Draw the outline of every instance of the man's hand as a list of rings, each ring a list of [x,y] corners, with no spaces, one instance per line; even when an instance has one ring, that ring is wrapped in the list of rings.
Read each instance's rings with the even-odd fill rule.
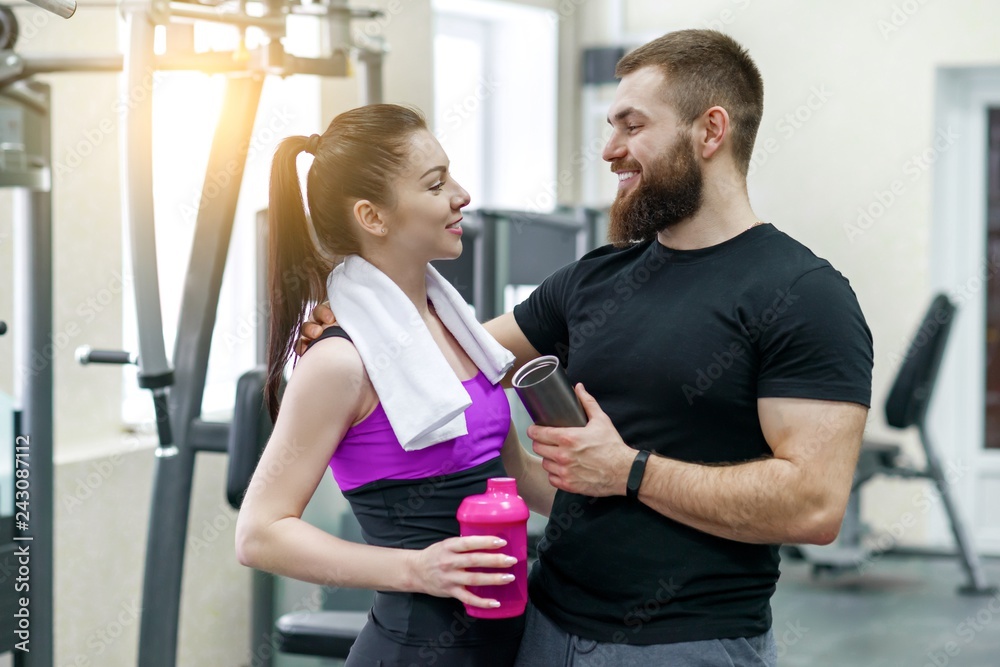
[[[625,444],[617,430],[594,398],[579,383],[575,387],[575,391],[588,417],[588,423],[585,427],[571,428],[560,428],[531,425],[526,433],[533,440],[533,451],[543,458],[542,467],[548,473],[549,481],[554,487],[570,492],[593,497],[625,495],[628,474],[637,451]]]
[[[331,309],[328,301],[324,301],[316,306],[310,313],[310,319],[304,322],[300,328],[300,336],[296,344],[295,350],[296,354],[300,356],[305,353],[309,343],[318,338],[327,327],[335,325],[337,321]]]

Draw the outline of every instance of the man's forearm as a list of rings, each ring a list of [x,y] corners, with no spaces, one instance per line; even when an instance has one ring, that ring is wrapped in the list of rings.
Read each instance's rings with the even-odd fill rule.
[[[690,463],[654,456],[649,459],[639,493],[639,500],[663,515],[707,533],[740,542],[769,544],[786,543],[827,543],[834,540],[843,513],[831,509],[829,500],[818,485],[812,488],[807,476],[793,462],[775,457],[731,465],[715,466]]]

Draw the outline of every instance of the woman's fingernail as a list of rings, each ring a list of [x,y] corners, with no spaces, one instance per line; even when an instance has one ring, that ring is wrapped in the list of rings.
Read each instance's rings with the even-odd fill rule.
[[[489,604],[490,607],[495,608],[500,607],[500,602],[495,600],[491,600]]]
[[[514,580],[516,577],[512,574],[504,574],[506,575],[502,575],[502,580],[505,582],[510,582]]]
[[[504,562],[509,565],[513,565],[513,564],[517,563],[517,559],[515,557],[509,556],[507,557],[506,557]]]
[[[506,545],[507,543],[505,540],[498,538],[493,541],[494,546],[501,547]]]

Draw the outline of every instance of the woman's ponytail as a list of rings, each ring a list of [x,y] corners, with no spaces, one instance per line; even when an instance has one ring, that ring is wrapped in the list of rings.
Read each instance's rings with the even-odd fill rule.
[[[270,316],[267,350],[267,382],[265,388],[265,400],[272,420],[276,420],[279,404],[279,394],[285,366],[292,352],[300,323],[303,319],[309,305],[325,299],[325,279],[332,267],[317,250],[309,232],[297,169],[297,157],[306,149],[311,138],[296,136],[287,138],[279,144],[272,165],[270,181],[268,217],[268,273]]]

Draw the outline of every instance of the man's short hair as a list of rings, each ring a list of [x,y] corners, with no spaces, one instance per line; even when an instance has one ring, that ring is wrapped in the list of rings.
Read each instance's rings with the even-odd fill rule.
[[[716,105],[725,108],[731,119],[733,154],[738,168],[746,175],[763,111],[763,82],[759,70],[745,49],[732,38],[718,31],[690,29],[669,33],[630,52],[617,63],[615,75],[620,78],[646,66],[658,66],[667,79],[666,99],[678,112],[683,122],[690,124],[709,108]]]

